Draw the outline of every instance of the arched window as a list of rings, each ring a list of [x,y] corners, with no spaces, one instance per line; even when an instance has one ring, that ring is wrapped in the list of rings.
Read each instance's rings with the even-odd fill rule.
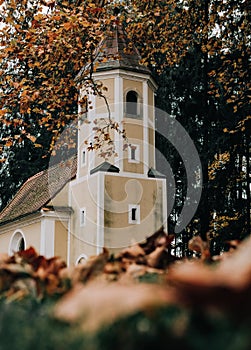
[[[138,94],[134,91],[129,91],[126,95],[126,114],[134,116],[137,116],[138,114]]]
[[[88,259],[88,258],[85,254],[81,254],[78,258],[76,262],[76,265],[80,264],[84,264]]]
[[[16,252],[21,251],[26,249],[25,237],[21,231],[15,231],[13,235],[12,236],[9,247],[9,254],[11,255]]]

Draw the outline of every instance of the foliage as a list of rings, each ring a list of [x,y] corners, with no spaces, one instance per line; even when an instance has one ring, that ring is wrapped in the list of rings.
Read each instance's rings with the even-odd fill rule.
[[[106,251],[73,268],[66,268],[58,258],[47,259],[37,254],[32,248],[16,253],[11,257],[1,256],[0,274],[1,278],[0,323],[1,348],[5,350],[10,347],[15,350],[21,347],[26,350],[34,348],[41,349],[114,349],[131,350],[141,348],[152,349],[161,348],[167,344],[170,349],[216,349],[229,348],[235,350],[248,350],[251,344],[250,331],[250,262],[249,255],[251,242],[250,238],[240,245],[236,240],[228,243],[229,251],[220,256],[212,257],[206,244],[198,236],[188,245],[198,257],[171,262],[170,258],[161,268],[154,269],[143,261],[144,274],[158,274],[162,276],[160,280],[150,283],[139,282],[139,274],[135,272],[135,265],[140,269],[143,259],[164,245],[169,251],[171,239],[162,232],[157,232],[140,246],[132,246],[113,257]],[[132,266],[134,273],[129,272]]]
[[[160,76],[157,103],[158,107],[165,110],[174,115],[189,133],[197,148],[204,166],[204,174],[208,174],[208,178],[204,178],[203,196],[196,214],[190,224],[177,240],[182,240],[183,255],[189,253],[187,243],[190,237],[199,233],[204,236],[209,235],[212,239],[212,248],[217,255],[224,247],[223,240],[245,237],[249,231],[249,187],[250,182],[248,166],[248,160],[250,136],[247,129],[242,133],[238,131],[234,133],[225,132],[225,127],[235,123],[235,117],[224,102],[216,102],[212,95],[208,95],[208,106],[206,111],[202,103],[204,92],[202,88],[204,79],[203,72],[203,55],[195,48],[176,67],[166,68]],[[170,164],[174,174],[177,188],[176,193],[176,202],[170,218],[169,232],[173,232],[171,223],[177,220],[177,215],[182,208],[186,192],[186,175],[183,163],[177,152],[168,141],[161,139],[161,135],[157,135],[156,142],[157,147],[166,157]],[[208,226],[203,228],[202,224],[205,220],[205,215],[209,219]],[[214,62],[210,60],[208,65],[212,66]],[[159,124],[157,119],[157,129],[159,129]],[[168,131],[175,133],[175,129]],[[225,226],[221,226],[225,220]]]
[[[0,302],[1,317],[0,318],[0,333],[1,339],[0,343],[1,349],[6,350],[10,348],[14,350],[21,349],[30,350],[35,348],[39,350],[59,349],[66,350],[70,348],[73,349],[83,349],[85,342],[82,336],[77,329],[70,328],[67,324],[57,321],[51,317],[51,309],[54,303],[49,299],[42,303],[30,296],[20,301],[14,301],[11,303],[7,303],[2,299]]]
[[[1,99],[1,120],[3,124],[12,124],[16,131],[13,139],[9,139],[7,143],[19,142],[23,134],[27,134],[31,125],[38,124],[57,134],[76,114],[78,96],[74,79],[82,66],[88,63],[92,54],[93,46],[101,35],[100,25],[96,14],[102,11],[87,2],[76,7],[73,2],[67,1],[60,3],[48,2],[48,8],[45,1],[36,0],[31,2],[27,1],[7,1],[3,3],[1,14],[3,26],[1,34]]]
[[[1,18],[2,22],[1,45],[1,114],[3,123],[11,123],[16,127],[21,126],[24,131],[33,122],[39,119],[39,124],[47,126],[51,130],[56,132],[66,125],[69,119],[75,118],[78,95],[75,78],[80,69],[94,62],[95,49],[111,24],[116,18],[112,13],[115,4],[110,5],[107,1],[100,2],[80,1],[61,1],[27,0],[20,2],[7,0],[2,3]],[[250,82],[248,78],[249,74],[250,26],[248,5],[246,1],[239,2],[199,1],[141,1],[133,0],[120,5],[121,21],[126,20],[128,32],[141,47],[144,61],[155,66],[159,72],[165,66],[173,66],[186,56],[189,51],[196,47],[208,58],[217,57],[218,67],[205,73],[209,75],[206,82],[215,98],[223,98],[230,104],[234,104],[235,112],[249,103]],[[89,70],[83,71],[82,80],[90,84]],[[232,75],[229,79],[230,69]]]
[[[156,80],[160,83],[159,106],[176,116],[191,134],[201,155],[204,169],[204,196],[196,217],[183,235],[185,249],[191,256],[201,256],[174,264],[169,241],[164,235],[158,235],[144,246],[134,246],[113,258],[106,252],[73,269],[67,269],[59,258],[45,259],[32,250],[17,253],[12,257],[1,257],[0,269],[1,291],[1,319],[0,336],[2,349],[38,348],[45,349],[112,349],[161,348],[166,343],[170,348],[193,349],[249,349],[251,344],[250,331],[250,239],[236,249],[236,241],[227,242],[228,239],[243,238],[250,231],[250,48],[250,5],[248,1],[189,0],[185,1],[132,0],[122,4],[120,20],[126,23],[126,30],[141,51],[144,60],[156,72]],[[108,1],[66,0],[62,1],[30,0],[1,0],[0,70],[1,161],[11,162],[10,149],[17,155],[20,148],[28,146],[30,160],[48,154],[52,149],[57,136],[69,122],[76,119],[78,94],[75,77],[82,67],[93,63],[95,49],[115,18],[112,5]],[[183,183],[182,165],[169,148],[169,157],[177,174],[176,179]],[[17,168],[13,168],[13,175],[3,166],[2,174],[11,182],[23,181],[14,177]],[[185,188],[181,186],[174,215],[180,210]],[[96,88],[88,72],[82,79],[88,88]],[[196,236],[190,243],[188,239],[196,233],[210,240],[203,242]],[[44,141],[39,138],[45,127],[48,131],[48,140]],[[223,250],[229,250],[220,256],[216,254]],[[102,94],[102,86],[96,92]],[[151,284],[140,284],[150,280]]]
[[[212,249],[217,255],[224,247],[224,240],[244,237],[250,233],[250,109],[249,105],[250,95],[250,62],[246,58],[246,53],[250,51],[250,24],[243,28],[250,13],[249,2],[187,1],[183,10],[187,12],[183,21],[177,22],[180,26],[186,22],[188,46],[186,54],[181,56],[163,69],[158,80],[160,87],[158,92],[157,101],[158,106],[176,117],[190,134],[198,149],[203,168],[203,191],[201,201],[197,212],[189,227],[176,239],[182,242],[182,248],[183,254],[189,254],[187,242],[191,236],[199,233],[204,238],[211,237]],[[170,232],[172,232],[172,223],[176,221],[183,204],[186,192],[186,176],[182,162],[169,143],[157,140],[157,146],[165,155],[174,170],[177,189],[175,206],[170,219]],[[177,34],[167,33],[162,25],[161,30],[168,38],[173,50],[178,43]],[[168,62],[165,58],[169,53],[159,51],[155,54],[157,62]],[[158,65],[154,64],[153,69],[158,70]],[[165,25],[170,26],[170,21]],[[171,4],[167,1],[166,6]]]
[[[51,137],[50,132],[43,130],[39,136],[38,134],[37,140],[42,147],[38,147],[27,137],[23,136],[23,141],[12,145],[8,150],[4,151],[4,156],[7,160],[0,164],[0,196],[1,200],[0,207],[2,210],[8,202],[15,194],[20,186],[30,177],[47,167],[48,159],[45,155],[47,154],[49,148]]]
[[[78,96],[79,82],[76,78],[81,70],[81,83],[94,93],[104,97],[105,87],[94,82],[91,76],[99,63],[95,61],[98,44],[108,34],[113,23],[123,23],[128,35],[140,50],[143,62],[151,67],[160,86],[158,93],[158,106],[175,115],[190,134],[198,148],[203,168],[203,192],[201,202],[193,221],[177,240],[182,240],[184,254],[188,253],[188,239],[199,232],[204,239],[210,236],[215,254],[222,250],[224,239],[243,238],[250,232],[250,84],[250,22],[250,5],[248,1],[189,0],[183,1],[127,0],[123,2],[76,0],[53,1],[47,0],[1,0],[0,69],[0,86],[1,161],[8,165],[2,165],[3,190],[2,205],[6,203],[22,181],[38,168],[46,167],[47,161],[40,162],[13,186],[8,198],[8,184],[18,180],[13,176],[16,168],[9,165],[10,153],[15,154],[30,141],[35,146],[27,146],[36,154],[45,157],[56,151],[55,147],[56,139],[70,122],[77,119],[79,110],[83,111],[89,103]],[[186,191],[184,166],[175,151],[163,141],[163,145],[158,145],[171,163],[176,177],[177,189],[175,208],[171,216],[170,229],[183,206]],[[117,123],[108,118],[104,126],[97,126],[95,142],[88,148],[98,150],[104,158],[108,153],[100,149],[106,141],[112,141],[109,135],[115,129],[125,138],[124,132]],[[73,149],[76,145],[76,139],[69,138],[67,144]],[[46,142],[40,138],[47,128]],[[29,165],[23,162],[22,170]],[[57,147],[62,146],[58,140]],[[242,227],[236,231],[237,226]]]

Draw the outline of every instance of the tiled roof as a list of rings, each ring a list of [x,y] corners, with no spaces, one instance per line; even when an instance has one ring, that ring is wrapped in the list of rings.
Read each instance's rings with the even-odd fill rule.
[[[104,39],[101,42],[96,51],[94,62],[98,64],[96,72],[116,69],[120,69],[147,74],[151,75],[151,71],[147,67],[140,63],[141,59],[139,52],[132,42],[128,38],[122,27],[122,25],[114,23]],[[84,71],[88,71],[89,65],[85,65],[80,71],[76,77],[76,81],[80,81]]]
[[[120,169],[117,167],[106,161],[96,167],[90,171],[90,174],[93,174],[100,171],[105,172],[112,172],[119,173]]]
[[[136,47],[130,42],[123,29],[121,25],[117,24],[113,24],[109,33],[101,43],[99,48],[97,54],[95,61],[99,63],[96,71],[110,70],[120,68],[127,70],[150,74],[150,70],[145,66],[140,63],[141,57]]]
[[[76,176],[77,166],[77,160],[75,156],[67,160],[51,167],[48,169],[38,173],[27,180],[22,186],[13,198],[0,214],[0,225],[10,222],[16,219],[38,211],[48,203],[66,184],[68,182]]]
[[[150,168],[148,172],[148,177],[153,178],[166,178],[166,176],[155,169],[151,168]]]

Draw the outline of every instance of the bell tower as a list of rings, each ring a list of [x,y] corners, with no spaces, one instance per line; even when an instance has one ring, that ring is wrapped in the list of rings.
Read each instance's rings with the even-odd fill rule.
[[[79,74],[77,78],[80,85],[80,98],[88,97],[90,109],[86,110],[80,109],[78,144],[78,168],[76,180],[71,182],[70,191],[70,203],[74,212],[71,222],[71,240],[70,245],[71,255],[75,260],[82,254],[87,256],[99,253],[105,245],[110,251],[116,252],[134,242],[142,241],[161,227],[167,228],[166,178],[155,170],[155,131],[154,94],[157,87],[149,69],[140,63],[141,59],[138,51],[128,39],[120,24],[113,24],[112,28],[98,48],[94,63],[95,70],[92,76],[95,83],[103,88],[104,98],[85,88],[81,84],[81,76],[85,67]],[[102,135],[102,140],[108,139],[99,150],[89,151],[87,147],[90,143],[95,146],[98,135]],[[119,130],[125,130],[125,136],[113,128],[108,129],[109,121],[116,124]]]

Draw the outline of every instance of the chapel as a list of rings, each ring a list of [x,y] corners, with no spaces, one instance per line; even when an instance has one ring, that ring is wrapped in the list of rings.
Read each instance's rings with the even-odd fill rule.
[[[136,242],[142,242],[161,227],[167,232],[167,212],[166,177],[156,170],[155,151],[155,125],[154,98],[157,87],[149,69],[142,64],[138,50],[130,43],[120,24],[114,24],[106,37],[100,44],[95,59],[96,68],[93,73],[93,80],[105,86],[105,99],[86,88],[81,79],[84,71],[87,67],[83,67],[76,78],[79,86],[80,99],[87,95],[91,108],[83,110],[79,106],[78,141],[76,155],[64,160],[33,176],[27,180],[0,214],[0,252],[7,252],[11,255],[15,252],[32,246],[42,255],[47,257],[60,256],[70,265],[74,265],[89,257],[100,253],[105,246],[112,254]],[[97,152],[88,150],[88,145],[95,140],[95,130],[106,126],[108,117],[118,125],[121,129],[125,130],[125,137],[115,130],[111,131],[112,146],[108,143],[104,148],[114,147],[115,151],[108,157],[101,157]],[[110,109],[108,116],[107,103]]]

